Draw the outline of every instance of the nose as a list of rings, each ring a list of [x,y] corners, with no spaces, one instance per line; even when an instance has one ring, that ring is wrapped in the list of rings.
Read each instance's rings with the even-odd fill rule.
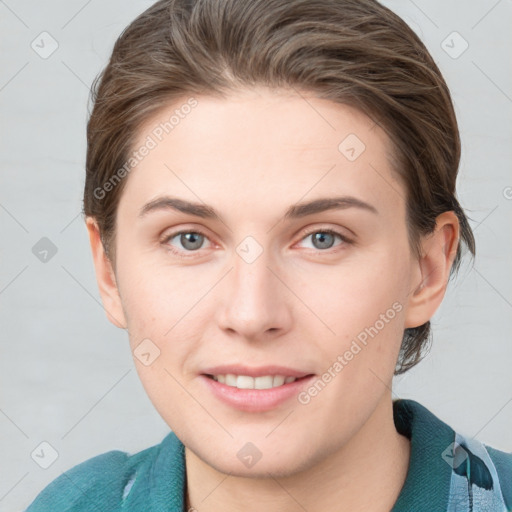
[[[219,327],[248,340],[255,340],[273,337],[289,329],[291,322],[291,302],[293,295],[285,285],[286,278],[269,256],[269,251],[263,249],[254,260],[254,250],[251,258],[243,249],[239,249],[233,259],[233,267],[225,278],[221,288],[220,304],[217,310],[217,318]]]

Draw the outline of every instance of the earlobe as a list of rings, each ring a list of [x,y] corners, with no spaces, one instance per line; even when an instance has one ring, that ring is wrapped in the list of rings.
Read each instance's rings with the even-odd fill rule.
[[[448,282],[451,268],[457,252],[459,237],[459,224],[458,219],[454,212],[450,211],[437,216],[435,231],[422,240],[422,256],[417,263],[417,276],[414,281],[414,285],[408,297],[408,308],[405,321],[405,328],[412,328],[422,325],[431,319],[440,305],[444,297]]]
[[[110,322],[120,328],[126,329],[126,321],[112,265],[106,254],[101,240],[97,221],[91,217],[87,217],[86,222],[94,263],[97,282],[106,315]]]

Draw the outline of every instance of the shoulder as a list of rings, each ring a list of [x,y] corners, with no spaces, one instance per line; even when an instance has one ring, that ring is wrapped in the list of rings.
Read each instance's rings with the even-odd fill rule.
[[[459,432],[455,433],[450,464],[452,471],[451,476],[449,501],[453,504],[463,502],[468,498],[468,505],[477,504],[481,509],[503,512],[512,512],[512,454],[492,447],[472,437],[464,435]]]
[[[489,456],[496,471],[498,481],[500,485],[504,500],[509,510],[512,510],[512,452],[505,452],[484,444],[484,446]]]
[[[411,442],[411,451],[409,468],[405,483],[392,512],[400,512],[413,510],[417,512],[436,510],[492,510],[498,512],[512,512],[512,454],[489,446],[478,440],[456,431],[425,407],[414,400],[399,399],[393,402],[393,409],[395,425],[399,433],[409,438]]]
[[[101,454],[87,460],[75,466],[63,473],[40,492],[25,512],[79,512],[97,510],[104,512],[114,512],[120,510],[124,499],[133,484],[134,474],[143,475],[148,473],[154,460],[158,455],[164,440],[161,444],[156,445],[134,454],[116,450]]]

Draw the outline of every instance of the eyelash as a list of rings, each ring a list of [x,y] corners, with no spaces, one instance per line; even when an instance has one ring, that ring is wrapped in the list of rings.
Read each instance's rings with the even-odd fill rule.
[[[198,229],[190,230],[183,230],[170,234],[163,239],[161,243],[165,244],[167,249],[172,253],[177,256],[184,259],[188,258],[195,257],[194,253],[198,252],[200,250],[192,251],[184,251],[192,254],[188,255],[184,255],[182,251],[174,249],[168,242],[177,236],[182,234],[191,233],[197,234],[209,239],[205,233]],[[329,228],[321,229],[316,229],[304,233],[300,240],[301,241],[311,235],[317,233],[325,233],[337,236],[342,240],[343,244],[348,245],[354,243],[349,238],[337,231]],[[327,253],[333,248],[324,250],[316,249],[317,252],[323,253]]]

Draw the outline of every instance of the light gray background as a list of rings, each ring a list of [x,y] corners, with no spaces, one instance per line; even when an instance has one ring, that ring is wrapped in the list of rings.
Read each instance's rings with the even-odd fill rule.
[[[159,442],[170,430],[154,409],[139,382],[130,353],[126,333],[113,327],[105,317],[97,289],[85,226],[80,215],[84,174],[85,140],[89,85],[106,63],[115,40],[125,26],[153,2],[140,0],[0,1],[0,29],[3,59],[0,73],[1,153],[0,221],[1,225],[0,279],[1,385],[0,418],[1,459],[0,470],[0,511],[22,511],[42,488],[69,468],[97,454],[114,449],[135,452]],[[512,451],[512,269],[510,264],[512,201],[511,145],[512,79],[510,64],[512,1],[388,0],[383,2],[401,15],[422,38],[440,66],[451,89],[461,129],[463,148],[458,195],[475,231],[478,254],[473,268],[468,256],[457,280],[450,284],[445,301],[433,319],[434,341],[432,350],[420,366],[395,381],[394,397],[414,398],[455,429],[505,451]],[[58,452],[58,459],[47,469],[42,469],[30,455],[45,440]],[[58,42],[58,49],[45,60],[30,47],[33,40],[40,41],[45,30]],[[55,244],[59,252],[45,263],[36,258],[31,249],[44,236]],[[470,46],[457,58],[452,57],[463,48],[463,41],[452,34],[456,30]],[[44,448],[39,463],[49,462],[50,451]]]

